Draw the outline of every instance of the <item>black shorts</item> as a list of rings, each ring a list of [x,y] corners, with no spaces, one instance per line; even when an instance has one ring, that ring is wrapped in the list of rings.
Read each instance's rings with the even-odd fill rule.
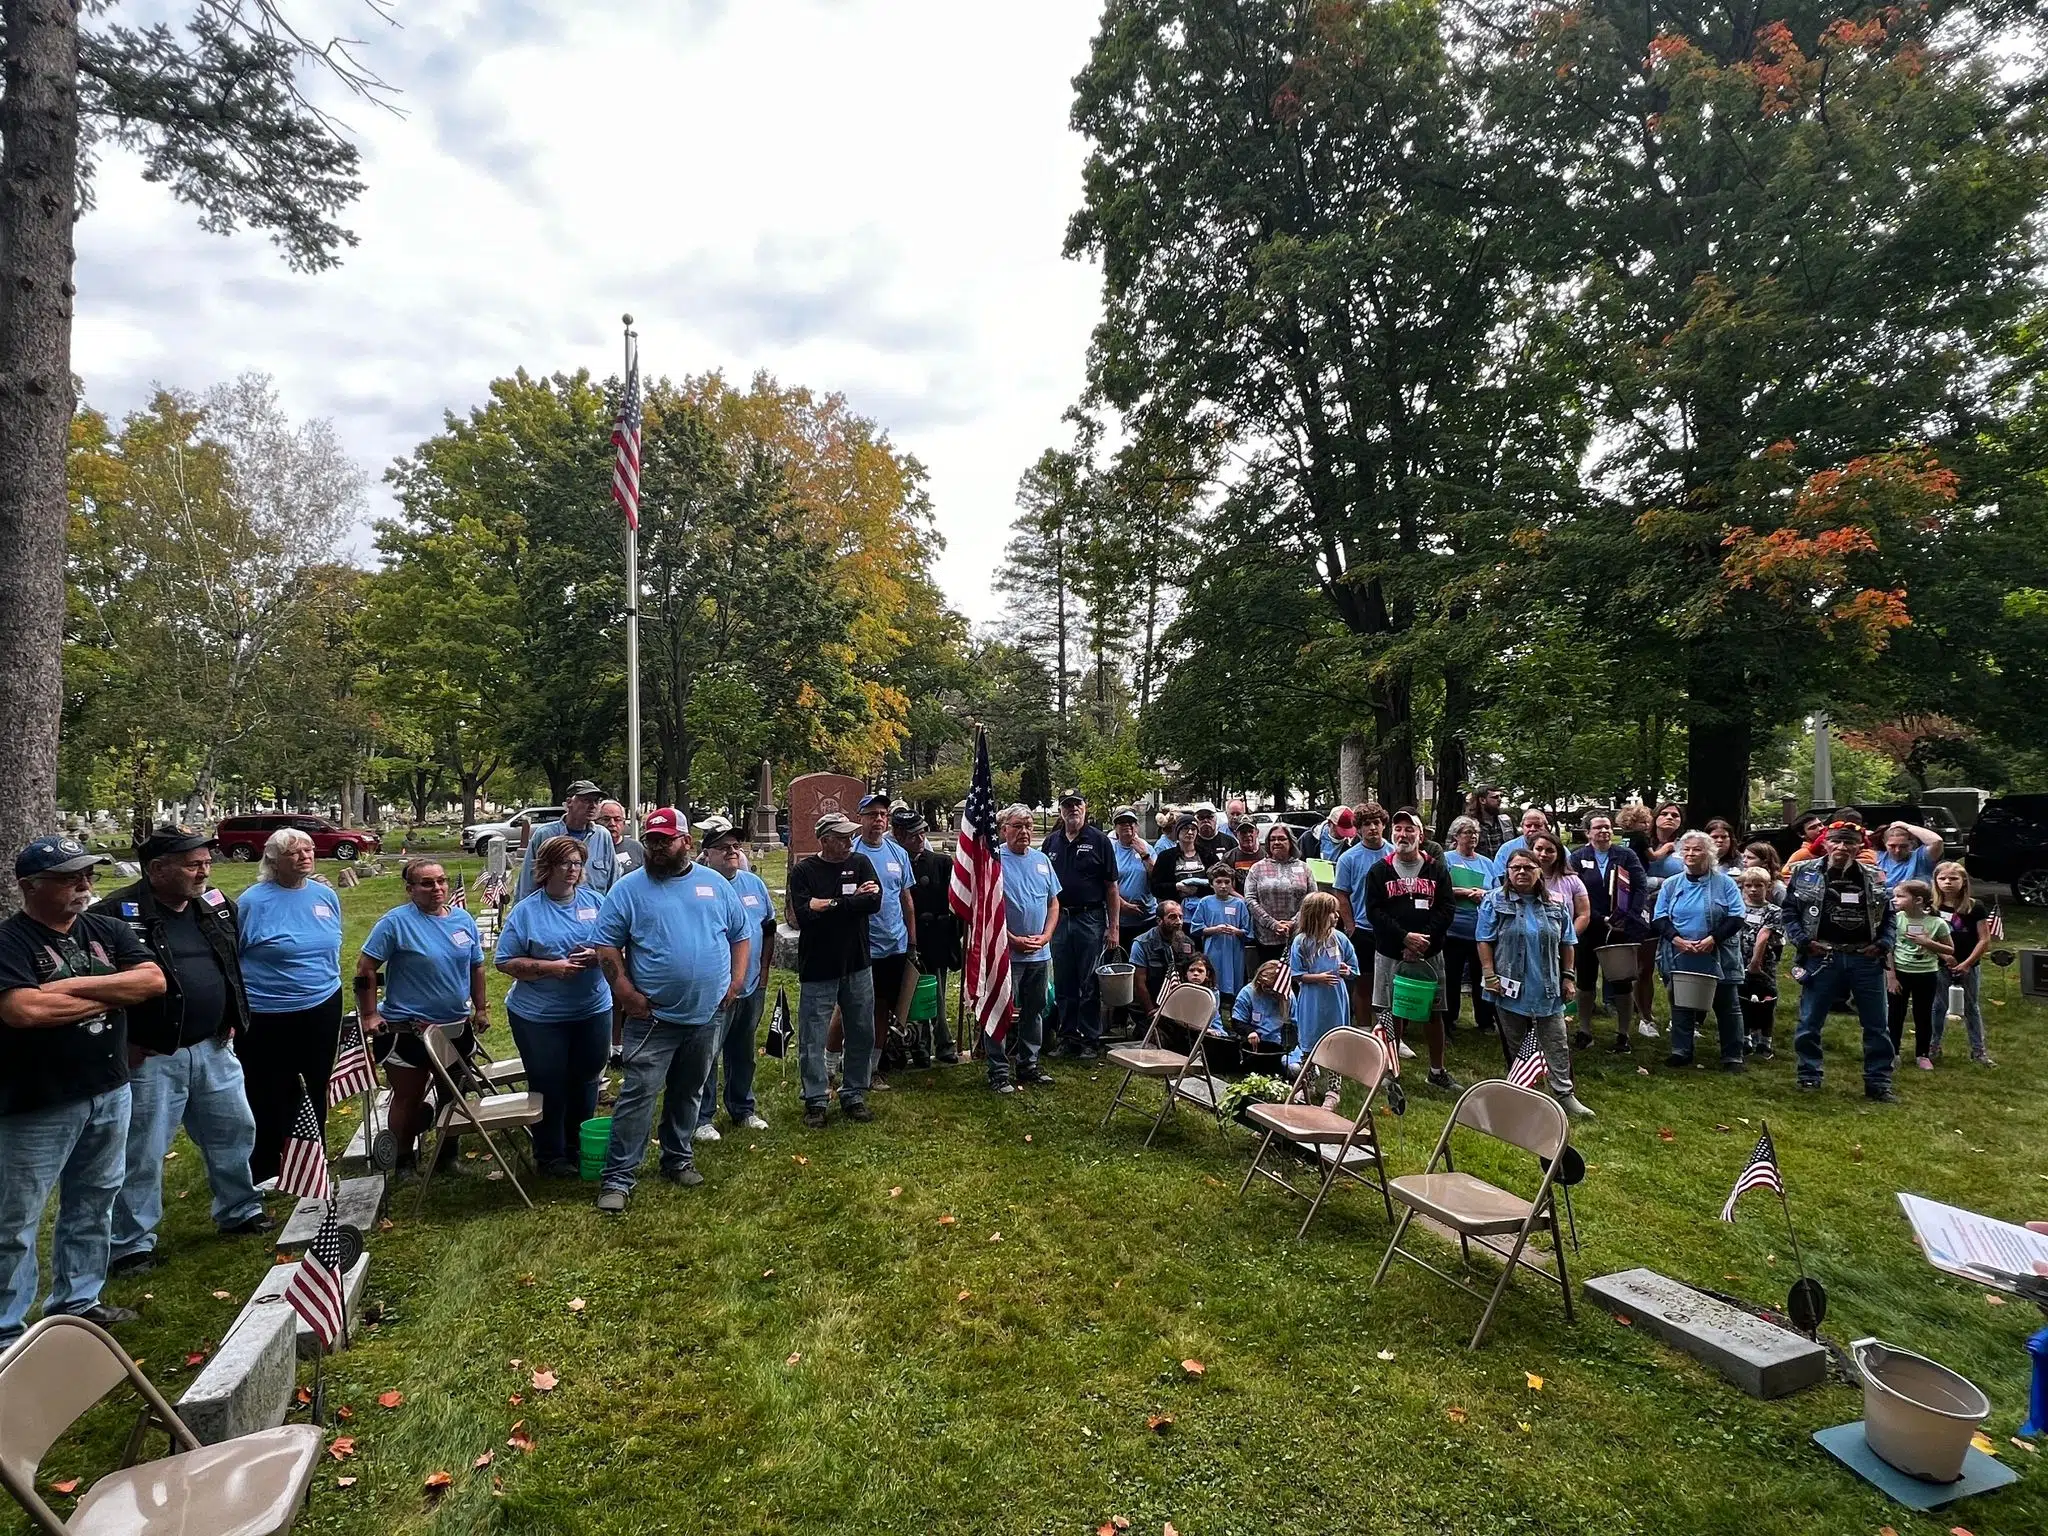
[[[900,953],[872,959],[871,964],[877,1018],[887,1017],[894,1019],[900,999],[909,955]]]
[[[416,1027],[392,1021],[384,1033],[371,1037],[370,1046],[373,1058],[379,1065],[396,1065],[422,1071],[430,1071],[430,1060]],[[458,1054],[465,1059],[473,1059],[477,1042],[473,1030],[466,1022],[458,1032],[444,1031]]]

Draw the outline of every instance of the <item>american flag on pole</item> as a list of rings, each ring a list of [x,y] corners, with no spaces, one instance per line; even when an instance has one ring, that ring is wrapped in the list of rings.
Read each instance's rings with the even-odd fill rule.
[[[637,341],[630,349],[624,393],[611,438],[616,453],[612,492],[614,499],[622,509],[630,528],[637,530],[640,499],[640,478],[642,435],[642,409],[637,364]]]
[[[997,838],[993,786],[985,728],[977,728],[975,768],[959,826],[958,849],[948,893],[949,907],[965,926],[966,958],[963,979],[981,1026],[990,1039],[1000,1041],[1008,1034],[1011,985],[1007,916]]]
[[[1766,1125],[1747,1163],[1738,1178],[1720,1213],[1720,1220],[1734,1223],[1736,1205],[1742,1196],[1753,1189],[1766,1188],[1783,1195],[1782,1179],[1776,1162],[1774,1143]]]
[[[451,910],[461,909],[466,911],[468,904],[468,896],[465,875],[459,871],[451,898]]]
[[[327,1199],[330,1193],[326,1151],[319,1122],[310,1099],[303,1092],[284,1146],[277,1184],[279,1190],[307,1199]]]
[[[2001,909],[1994,904],[1987,924],[1989,937],[1995,941],[2002,941],[2007,937]]]
[[[372,1090],[375,1085],[374,1071],[366,1047],[359,1020],[354,1014],[344,1018],[336,1057],[326,1096],[330,1108],[346,1099]]]
[[[320,1341],[323,1350],[331,1350],[342,1339],[346,1325],[346,1302],[342,1269],[342,1249],[335,1211],[331,1203],[315,1238],[301,1258],[284,1291],[284,1298]]]
[[[1517,1086],[1532,1089],[1547,1077],[1547,1064],[1536,1037],[1536,1031],[1532,1028],[1524,1034],[1521,1046],[1510,1068],[1507,1080]]]

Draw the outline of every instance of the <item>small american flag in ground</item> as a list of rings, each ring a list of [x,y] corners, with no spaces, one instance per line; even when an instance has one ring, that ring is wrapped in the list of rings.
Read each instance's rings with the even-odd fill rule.
[[[327,1104],[332,1107],[351,1097],[371,1091],[375,1086],[374,1072],[358,1018],[352,1014],[344,1018],[336,1058],[327,1091]]]
[[[1400,1074],[1400,1060],[1397,1043],[1392,1037],[1383,1018],[1375,1016],[1369,1032],[1378,1040],[1384,1051],[1389,1073],[1397,1079]]]
[[[1720,1213],[1720,1220],[1734,1222],[1737,1202],[1745,1193],[1758,1188],[1767,1188],[1782,1195],[1783,1187],[1780,1172],[1776,1163],[1774,1143],[1766,1124],[1747,1163],[1738,1178]]]
[[[1008,1034],[1011,993],[1010,955],[1006,908],[998,846],[992,776],[985,729],[977,728],[975,768],[960,820],[958,847],[948,894],[949,906],[966,927],[966,957],[962,980],[987,1037],[1000,1042]]]
[[[1547,1063],[1537,1041],[1536,1032],[1533,1028],[1524,1034],[1521,1046],[1509,1070],[1508,1081],[1518,1086],[1532,1089],[1547,1077]]]
[[[302,1257],[284,1292],[284,1298],[320,1340],[323,1350],[332,1350],[343,1335],[346,1319],[342,1250],[335,1210],[331,1204],[314,1239]]]
[[[505,882],[502,876],[487,874],[480,879],[478,890],[478,897],[487,910],[494,910],[499,904],[502,898]]]
[[[278,1190],[308,1199],[327,1199],[330,1191],[325,1147],[319,1122],[310,1099],[303,1092],[285,1143],[277,1183]]]
[[[624,393],[611,438],[616,451],[612,495],[623,511],[630,528],[637,530],[640,499],[640,478],[642,435],[642,411],[637,363],[637,341],[630,348]]]
[[[1995,941],[2003,941],[2006,937],[2006,933],[2001,910],[1998,906],[1993,906],[1988,923],[1988,933],[1990,938]]]
[[[466,909],[468,905],[468,897],[465,876],[459,871],[451,897],[451,910]]]

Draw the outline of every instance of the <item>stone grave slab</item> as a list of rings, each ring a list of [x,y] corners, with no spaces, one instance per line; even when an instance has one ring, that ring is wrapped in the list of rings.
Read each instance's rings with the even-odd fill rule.
[[[1583,1287],[1586,1294],[1611,1312],[1628,1316],[1635,1326],[1694,1356],[1755,1398],[1777,1398],[1817,1384],[1825,1378],[1828,1354],[1820,1344],[1710,1297],[1645,1267],[1587,1280]]]
[[[254,1291],[237,1321],[237,1328],[254,1311],[279,1311],[292,1318],[296,1325],[297,1355],[310,1360],[316,1351],[316,1341],[311,1329],[282,1299],[286,1287],[300,1266],[294,1261],[274,1265]],[[344,1276],[345,1305],[351,1340],[359,1323],[370,1255],[366,1253],[357,1259]]]
[[[288,1306],[261,1308],[254,1317],[244,1313],[177,1404],[178,1412],[202,1444],[214,1444],[282,1424],[296,1385],[297,1365],[293,1325],[295,1315]]]
[[[336,1185],[337,1219],[339,1225],[352,1228],[366,1237],[374,1231],[383,1208],[386,1180],[382,1174],[370,1174],[365,1176],[341,1179]],[[315,1237],[324,1218],[326,1202],[318,1200],[301,1200],[279,1235],[276,1245],[280,1251],[296,1252],[304,1249]]]
[[[830,773],[813,773],[794,779],[789,786],[791,821],[790,858],[792,862],[820,851],[814,828],[818,816],[836,811],[858,821],[858,804],[868,791],[865,782],[852,776]]]

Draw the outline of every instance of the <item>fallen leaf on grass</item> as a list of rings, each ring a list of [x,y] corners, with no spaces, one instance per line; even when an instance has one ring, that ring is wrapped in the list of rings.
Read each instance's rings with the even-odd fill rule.
[[[1899,1536],[1895,1529],[1888,1525],[1880,1528],[1878,1536]]]
[[[1396,1358],[1395,1353],[1391,1350],[1387,1349],[1383,1349],[1377,1352],[1377,1358],[1384,1362],[1390,1362]]]
[[[508,1361],[509,1368],[516,1370],[520,1369],[523,1365],[523,1360],[519,1358],[513,1358]]]
[[[532,1452],[535,1442],[524,1426],[526,1422],[522,1419],[513,1424],[506,1445],[523,1453]]]
[[[567,1309],[573,1313],[580,1313],[585,1310],[587,1304],[584,1298],[578,1297],[571,1299],[567,1304]]]
[[[900,1185],[892,1188],[888,1191],[888,1198],[893,1199],[898,1198],[902,1192]]]
[[[1532,1427],[1530,1423],[1526,1421],[1517,1421],[1518,1430],[1523,1433],[1532,1433]]]
[[[1170,1431],[1174,1423],[1172,1415],[1148,1415],[1146,1423],[1148,1430],[1156,1434],[1165,1435]]]
[[[956,1301],[964,1302],[972,1297],[973,1293],[969,1290],[963,1289],[957,1294]]]
[[[74,1477],[53,1482],[49,1485],[53,1491],[62,1494],[71,1494],[78,1488],[81,1478]]]
[[[353,1409],[346,1404],[337,1406],[335,1412],[337,1419],[344,1421],[353,1420]]]
[[[1180,1362],[1182,1370],[1191,1377],[1201,1377],[1205,1372],[1205,1365],[1200,1359],[1188,1358]]]
[[[1023,1138],[1026,1143],[1031,1143],[1033,1139],[1032,1135],[1027,1133]]]
[[[487,1449],[478,1455],[472,1463],[472,1470],[479,1470],[492,1464],[495,1458],[494,1452]]]
[[[404,1397],[401,1391],[391,1390],[380,1394],[377,1400],[379,1405],[387,1409],[395,1409],[403,1404]]]
[[[1998,1448],[1989,1437],[1980,1432],[1973,1434],[1970,1443],[1973,1448],[1985,1454],[1995,1456],[1999,1454]]]
[[[378,1231],[387,1231],[392,1230],[395,1224],[390,1218],[380,1218],[378,1225]]]
[[[355,1486],[357,1479],[352,1476],[342,1476],[335,1479],[334,1486],[338,1489],[346,1489]]]
[[[500,1169],[492,1169],[486,1174],[487,1180],[491,1181],[502,1180],[505,1176],[504,1172]]]
[[[530,1384],[536,1390],[545,1392],[553,1390],[558,1382],[557,1374],[549,1370],[536,1370],[532,1375]]]
[[[1850,1155],[1853,1161],[1861,1163],[1864,1157],[1864,1150],[1861,1144],[1855,1144],[1850,1150]]]
[[[467,1151],[462,1154],[465,1160],[474,1160],[480,1155],[476,1150]]]
[[[523,1395],[519,1393],[515,1392],[508,1395],[508,1406],[516,1407],[523,1405]]]
[[[452,1476],[447,1472],[438,1470],[427,1475],[424,1481],[424,1492],[430,1497],[437,1497],[444,1493],[453,1483]]]
[[[299,1406],[309,1406],[312,1400],[310,1389],[304,1387],[300,1387],[295,1390],[294,1399]]]
[[[1162,1536],[1179,1536],[1178,1531],[1171,1521],[1168,1521],[1163,1524]]]
[[[1636,1070],[1637,1075],[1647,1077],[1651,1075],[1650,1070],[1646,1067],[1639,1066]]]
[[[1995,1293],[1987,1292],[1985,1296],[1987,1304],[1995,1306],[2001,1306],[2006,1304],[2005,1298],[2001,1295]]]
[[[773,1276],[776,1271],[772,1267],[762,1271],[762,1278],[768,1278]]]
[[[207,1358],[207,1351],[201,1350],[187,1355],[184,1362],[187,1367],[195,1367],[201,1365]]]
[[[1960,1526],[1950,1527],[1950,1536],[1973,1536],[1972,1532],[1965,1528]]]
[[[532,1274],[525,1274],[518,1277],[519,1283],[523,1286],[531,1286],[536,1284],[536,1277]]]
[[[1204,1183],[1219,1188],[1227,1188],[1227,1185],[1222,1181],[1217,1179],[1212,1176],[1204,1176]]]
[[[1531,1390],[1540,1391],[1544,1388],[1545,1378],[1535,1373],[1525,1373],[1527,1384]]]
[[[331,1441],[327,1448],[327,1455],[332,1459],[339,1461],[347,1459],[355,1453],[355,1438],[343,1436]]]
[[[1669,1128],[1660,1127],[1658,1132],[1659,1140],[1667,1144],[1675,1142],[1675,1132]]]
[[[793,1367],[800,1363],[802,1357],[801,1352],[792,1352],[785,1360],[786,1367]]]
[[[991,1233],[988,1241],[991,1243],[998,1243],[1002,1241],[1002,1234],[998,1231]]]
[[[222,1301],[233,1300],[230,1292],[223,1290],[217,1290],[212,1293],[215,1300],[224,1300]]]
[[[2014,1446],[2029,1454],[2037,1454],[2037,1448],[2032,1442],[2016,1437],[2012,1437],[2011,1442]]]
[[[938,1218],[938,1224],[942,1226],[950,1226],[956,1224],[956,1218],[949,1213]]]
[[[1730,1133],[1732,1128],[1725,1124],[1721,1124],[1717,1123],[1714,1128],[1717,1133]]]
[[[808,1165],[808,1156],[797,1154],[792,1154],[792,1161],[799,1165]]]
[[[1126,1531],[1130,1530],[1131,1522],[1127,1517],[1120,1515],[1112,1516],[1111,1524],[1116,1531]]]
[[[1614,1321],[1620,1325],[1626,1327],[1633,1326],[1633,1322],[1631,1318],[1625,1315],[1619,1314],[1613,1314]]]
[[[1468,1412],[1461,1407],[1453,1406],[1447,1410],[1447,1416],[1453,1424],[1465,1424],[1468,1420]]]

